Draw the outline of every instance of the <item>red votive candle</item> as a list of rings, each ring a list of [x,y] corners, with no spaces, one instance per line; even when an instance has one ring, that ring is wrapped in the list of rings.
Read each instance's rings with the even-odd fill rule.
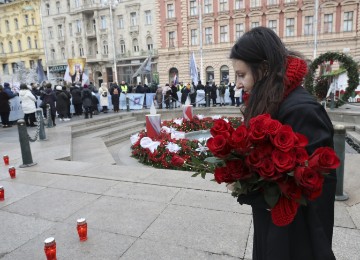
[[[86,218],[81,218],[77,220],[77,229],[80,240],[81,241],[86,241],[87,239],[87,223],[85,219]]]
[[[8,155],[4,155],[3,157],[4,163],[5,165],[9,165],[9,156]]]
[[[12,167],[9,167],[9,174],[11,178],[12,179],[16,178],[16,170],[14,166],[10,166]]]
[[[3,186],[0,186],[0,201],[4,201],[4,197],[5,193],[4,195],[5,192]]]
[[[46,239],[45,238],[44,245],[44,249],[46,256],[47,260],[56,260],[56,243],[54,237],[50,237]]]

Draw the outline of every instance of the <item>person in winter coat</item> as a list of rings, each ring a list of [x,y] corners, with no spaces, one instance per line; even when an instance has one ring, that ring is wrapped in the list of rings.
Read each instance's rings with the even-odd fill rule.
[[[162,109],[163,99],[163,87],[162,87],[159,85],[157,90],[154,96],[154,98],[156,101],[158,105],[158,108],[161,109]]]
[[[62,90],[62,86],[58,86],[60,85],[56,86],[56,110],[60,119],[60,121],[68,121],[69,119],[67,118],[68,110],[68,105],[69,101],[68,97],[64,91]]]
[[[9,95],[4,91],[4,88],[1,84],[0,86],[0,113],[2,125],[3,128],[11,127],[9,120],[10,110],[11,112],[9,101],[11,99]],[[12,96],[15,97],[15,96],[16,95]]]
[[[211,88],[211,98],[213,102],[212,103],[214,108],[216,105],[217,93],[217,89],[218,89],[215,83],[216,82],[213,82]]]
[[[220,102],[220,106],[225,106],[225,95],[227,87],[223,81],[221,81],[219,88],[219,94]]]
[[[102,110],[101,112],[107,113],[108,111],[109,102],[108,99],[109,92],[106,81],[105,83],[104,81],[102,84],[101,82],[101,87],[99,88],[100,102],[100,106],[102,106]]]
[[[35,116],[36,108],[35,104],[36,100],[36,98],[32,93],[30,89],[28,88],[26,84],[22,83],[20,86],[19,97],[23,113],[24,113],[24,118],[26,125],[32,127],[37,126],[33,123],[36,122]]]
[[[74,107],[74,115],[81,116],[83,111],[82,106],[81,91],[79,86],[74,84],[73,85],[70,90],[70,91],[72,98],[72,103]]]
[[[56,108],[55,103],[57,99],[56,96],[55,92],[52,90],[52,86],[51,83],[47,83],[45,87],[46,87],[44,91],[41,93],[40,100],[42,100],[42,105],[44,117],[46,118],[50,116],[53,123],[53,126],[56,126],[55,122],[56,112]],[[51,106],[50,107],[50,115],[47,115],[47,105]]]
[[[181,93],[181,104],[185,104],[186,101],[190,92],[191,86],[189,82],[185,87],[182,88]]]
[[[235,83],[233,82],[229,84],[229,96],[231,100],[231,106],[235,106]]]
[[[242,98],[243,88],[242,86],[237,86],[236,85],[235,90],[234,96],[236,100],[236,107],[239,107],[242,102]]]
[[[67,114],[65,115],[66,119],[66,121],[71,120],[71,116],[72,117],[70,112],[71,110],[71,95],[69,91],[67,90],[66,86],[62,86],[62,90],[66,95],[68,99],[67,102]]]
[[[333,136],[334,132],[332,123],[325,110],[319,102],[300,85],[307,72],[307,63],[299,54],[287,50],[281,40],[271,28],[257,27],[249,31],[239,38],[231,50],[230,56],[236,75],[236,85],[243,87],[245,92],[248,96],[246,100],[243,113],[244,117],[244,123],[248,126],[251,119],[262,114],[268,114],[273,118],[279,120],[282,124],[290,126],[296,132],[304,135],[308,138],[308,143],[305,148],[310,155],[319,147],[333,147]],[[238,197],[238,203],[251,205],[253,216],[254,235],[253,248],[253,260],[336,260],[332,248],[332,242],[334,219],[334,204],[336,185],[336,170],[329,170],[326,176],[321,178],[322,190],[321,195],[313,200],[307,200],[305,205],[300,205],[292,222],[285,226],[276,226],[272,221],[271,212],[262,192],[253,192]],[[290,191],[282,190],[286,194],[295,193],[295,187],[301,185],[302,181],[294,183]],[[308,178],[309,189],[316,189],[309,182],[314,183],[315,179],[321,177],[313,175]],[[286,180],[281,183],[285,186]]]
[[[93,113],[92,108],[92,93],[89,89],[87,85],[85,84],[83,89],[81,93],[81,97],[82,103],[84,107],[84,109],[85,119],[92,118]]]
[[[195,107],[196,107],[196,101],[197,91],[197,87],[196,87],[194,82],[192,82],[190,89],[190,90],[189,94],[188,94],[190,98],[191,104],[192,105]],[[200,80],[200,84],[201,86],[201,82]]]
[[[206,84],[204,88],[205,96],[206,106],[210,106],[211,90],[211,86],[209,82],[206,82]]]
[[[172,84],[171,89],[172,106],[174,108],[178,107],[177,106],[178,100],[179,102],[178,97],[178,89],[176,85],[174,84]]]
[[[114,112],[119,112],[119,100],[121,91],[119,87],[116,83],[115,83],[111,85],[110,92],[112,103],[114,108]]]

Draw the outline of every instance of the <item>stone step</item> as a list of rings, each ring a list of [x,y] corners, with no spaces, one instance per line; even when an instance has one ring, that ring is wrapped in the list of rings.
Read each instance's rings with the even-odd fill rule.
[[[79,121],[81,122],[76,122],[72,124],[71,123],[72,130],[76,130],[81,129],[83,128],[106,123],[108,122],[115,121],[121,119],[130,118],[134,116],[130,113],[120,113],[118,114],[108,114],[94,115],[93,118],[84,120]]]
[[[358,131],[348,131],[346,132],[347,138],[348,136],[351,140],[352,139],[353,142],[360,146],[360,132]]]
[[[143,124],[142,126],[134,127],[125,131],[123,131],[117,135],[110,138],[103,138],[103,140],[105,144],[107,147],[115,145],[127,140],[129,140],[130,136],[146,128],[144,126]]]

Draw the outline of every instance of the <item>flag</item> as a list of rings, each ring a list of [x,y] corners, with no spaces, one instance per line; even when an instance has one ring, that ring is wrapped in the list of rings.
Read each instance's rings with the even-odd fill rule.
[[[41,62],[42,61],[38,59],[37,62],[37,66],[36,70],[38,81],[38,83],[42,83],[45,80],[47,80],[47,78],[44,72]]]
[[[174,73],[173,82],[176,86],[178,84],[178,80],[177,75],[178,74]]]
[[[141,65],[138,69],[132,76],[132,78],[136,77],[140,74],[148,73],[151,72],[151,55],[149,55]]]
[[[68,65],[65,72],[64,77],[64,81],[72,83],[72,79],[70,75],[69,66],[70,65]]]
[[[194,52],[193,52],[190,59],[190,76],[192,81],[196,84],[198,83],[198,74],[197,67],[196,65]]]

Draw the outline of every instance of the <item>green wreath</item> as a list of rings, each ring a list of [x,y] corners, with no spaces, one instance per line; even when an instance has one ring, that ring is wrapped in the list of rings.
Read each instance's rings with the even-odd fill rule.
[[[333,61],[337,60],[337,61],[342,63],[342,67],[347,70],[348,80],[348,85],[341,101],[339,98],[338,105],[341,105],[349,99],[359,84],[359,79],[358,66],[356,62],[349,56],[343,53],[331,52],[327,52],[322,54],[311,63],[309,67],[309,71],[305,79],[305,88],[312,94],[314,94],[314,78],[315,72],[319,65],[327,61]]]

